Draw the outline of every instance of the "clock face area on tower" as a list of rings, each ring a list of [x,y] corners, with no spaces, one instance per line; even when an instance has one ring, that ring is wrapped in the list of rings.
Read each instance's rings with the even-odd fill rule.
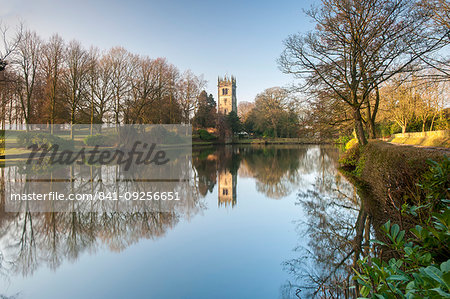
[[[226,115],[233,111],[237,112],[237,108],[236,85],[236,78],[233,76],[229,77],[226,76],[218,78],[218,113]]]

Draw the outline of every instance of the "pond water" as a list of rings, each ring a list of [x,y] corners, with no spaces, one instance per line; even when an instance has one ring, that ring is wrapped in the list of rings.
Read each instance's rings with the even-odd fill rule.
[[[347,275],[345,269],[334,269],[345,257],[351,248],[353,229],[359,211],[359,202],[355,189],[337,170],[338,150],[329,146],[307,146],[279,145],[275,146],[230,146],[198,148],[193,150],[192,169],[195,179],[192,191],[197,195],[195,200],[173,211],[140,213],[1,213],[0,218],[0,298],[308,298],[320,285],[320,280],[333,280]]]

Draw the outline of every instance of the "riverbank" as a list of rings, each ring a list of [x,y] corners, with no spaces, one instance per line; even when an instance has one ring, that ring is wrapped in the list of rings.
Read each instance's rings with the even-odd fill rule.
[[[440,162],[447,156],[450,156],[450,150],[445,149],[425,148],[410,146],[400,146],[380,141],[373,141],[362,147],[355,145],[347,150],[339,159],[341,171],[357,186],[364,208],[371,217],[372,225],[377,228],[389,220],[400,225],[402,229],[407,229],[415,225],[416,220],[410,217],[405,218],[402,209],[406,205],[417,205],[426,204],[425,199],[419,187],[425,175],[430,169],[430,160]],[[383,238],[383,236],[377,234],[377,238]]]
[[[353,145],[340,157],[341,170],[357,188],[362,203],[355,225],[355,236],[352,242],[353,262],[352,266],[357,293],[367,297],[371,294],[378,294],[384,298],[390,298],[395,294],[405,295],[424,294],[423,298],[437,298],[442,294],[448,294],[449,288],[444,277],[449,277],[449,238],[450,208],[448,200],[450,196],[450,149],[410,146],[400,146],[380,141],[371,141],[365,146]],[[433,280],[435,276],[441,280]],[[401,270],[398,265],[402,265]]]

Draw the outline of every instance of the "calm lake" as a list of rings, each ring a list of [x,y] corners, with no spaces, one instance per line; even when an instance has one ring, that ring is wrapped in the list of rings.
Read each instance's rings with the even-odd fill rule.
[[[354,233],[353,229],[358,215],[359,203],[355,188],[337,171],[338,150],[330,146],[308,146],[281,145],[277,146],[230,146],[198,148],[193,150],[192,169],[195,180],[193,191],[197,195],[196,200],[174,211],[143,213],[6,213],[0,214],[0,298],[309,298],[318,286],[317,281],[347,275],[345,269],[334,269],[349,252]]]

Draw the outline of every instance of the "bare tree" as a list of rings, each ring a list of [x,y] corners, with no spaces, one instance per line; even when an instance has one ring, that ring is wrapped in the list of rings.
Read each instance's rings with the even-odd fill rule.
[[[431,17],[432,21],[430,25],[436,32],[438,32],[445,37],[445,40],[447,47],[450,43],[450,4],[448,0],[421,0],[419,3],[419,7],[423,12]],[[432,79],[436,81],[450,81],[450,57],[441,55],[443,53],[438,53],[440,54],[428,55],[422,58],[422,60],[426,67],[432,68],[438,71],[430,74]],[[420,38],[429,38],[428,36],[422,37]]]
[[[73,125],[75,122],[76,113],[85,95],[87,84],[88,86],[87,78],[90,61],[87,51],[83,49],[79,42],[73,41],[68,44],[66,59],[66,70],[64,78],[65,83],[67,100],[70,113],[71,137],[73,140]]]
[[[50,106],[50,110],[49,114],[51,131],[53,134],[53,127],[55,120],[56,101],[58,89],[60,82],[63,69],[64,56],[65,47],[63,39],[57,35],[53,35],[48,42],[43,45],[41,53],[40,65],[43,72],[45,83],[45,95],[48,101]]]
[[[123,112],[123,104],[127,95],[128,95],[130,89],[129,80],[131,63],[130,62],[130,53],[121,47],[112,48],[107,54],[105,58],[111,70],[111,80],[113,88],[114,105],[113,107],[115,122],[116,124],[120,124]]]
[[[383,108],[389,118],[395,121],[402,129],[402,133],[405,133],[408,125],[413,119],[418,105],[420,95],[414,87],[414,84],[412,80],[407,81],[403,78],[397,77],[389,82],[381,91],[383,99]]]
[[[19,69],[21,84],[21,91],[19,95],[20,99],[20,104],[26,125],[29,124],[32,115],[32,103],[39,71],[39,58],[41,46],[41,41],[35,32],[26,31],[17,48],[17,56],[14,62],[18,67]]]
[[[292,35],[285,42],[285,49],[279,60],[280,67],[286,73],[292,74],[302,80],[302,85],[306,88],[320,89],[334,94],[341,102],[352,110],[354,126],[359,143],[363,145],[367,143],[361,111],[370,105],[369,96],[379,85],[398,73],[406,71],[412,64],[425,54],[439,49],[444,45],[442,36],[436,39],[416,39],[417,35],[426,36],[429,29],[426,25],[430,17],[415,12],[415,1],[401,0],[366,0],[358,1],[336,0],[323,0],[320,9],[310,10],[307,14],[317,23],[316,30],[305,35]],[[373,109],[369,114],[371,123],[375,120],[377,109]],[[379,97],[375,97],[375,105],[378,105]]]
[[[125,118],[125,123],[143,123],[145,116],[145,108],[153,104],[157,100],[161,93],[161,89],[159,69],[156,61],[146,57],[135,56],[132,61],[134,65],[132,75],[130,81],[131,89],[131,95],[127,103],[127,108]]]
[[[92,122],[103,123],[105,122],[105,117],[108,112],[112,111],[113,101],[112,66],[108,61],[106,57],[104,56],[91,65],[89,73],[89,80],[91,87],[93,95],[93,108],[94,110],[92,114]]]
[[[8,36],[8,27],[3,25],[0,20],[0,34],[1,38],[0,57],[0,72],[4,71],[8,62],[8,58],[17,48],[22,38],[23,34],[23,27],[21,23],[16,31],[15,36],[11,37]]]
[[[255,106],[256,105],[252,102],[245,101],[238,103],[238,115],[242,122],[244,123],[247,119],[248,116],[251,111]]]
[[[197,76],[193,74],[190,70],[184,72],[178,84],[178,88],[179,100],[182,111],[183,117],[183,122],[186,124],[190,124],[191,118],[193,113],[197,107],[198,103],[198,98],[200,94],[206,83],[202,76]]]

